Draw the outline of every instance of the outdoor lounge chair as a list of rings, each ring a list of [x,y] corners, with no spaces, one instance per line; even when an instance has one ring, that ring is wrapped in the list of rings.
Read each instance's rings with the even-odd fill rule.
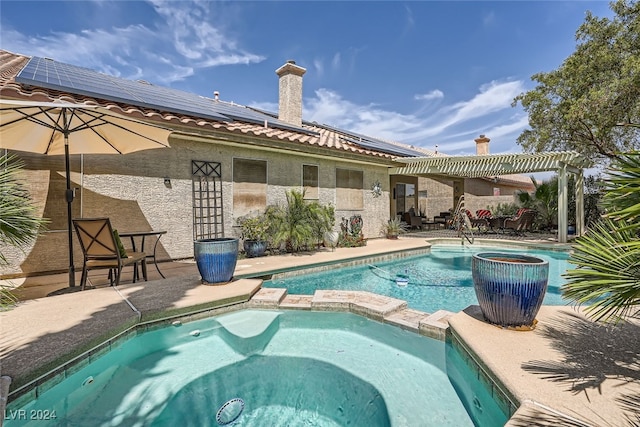
[[[415,227],[419,229],[422,229],[422,219],[420,216],[416,216],[413,210],[409,210],[409,211],[404,213],[403,217],[403,221],[407,224],[408,227],[413,228]]]
[[[487,209],[480,209],[476,211],[476,217],[479,218],[486,218],[488,219],[492,217],[493,216],[491,211]]]
[[[525,231],[531,231],[537,213],[535,210],[527,209],[520,209],[515,217],[511,218],[505,219],[504,224],[504,230],[511,230],[513,233],[523,235]]]
[[[146,254],[142,252],[126,252],[119,239],[115,234],[108,218],[94,218],[90,219],[74,219],[73,222],[84,256],[81,280],[81,290],[85,289],[89,269],[110,269],[109,276],[111,285],[119,285],[123,266],[134,265],[134,274],[133,281],[135,282],[138,262],[142,265],[143,280],[147,281]]]
[[[471,212],[468,210],[466,210],[466,213],[469,219],[472,228],[476,228],[482,231],[486,232],[489,228],[489,222],[487,218],[478,216],[479,217],[473,217]]]

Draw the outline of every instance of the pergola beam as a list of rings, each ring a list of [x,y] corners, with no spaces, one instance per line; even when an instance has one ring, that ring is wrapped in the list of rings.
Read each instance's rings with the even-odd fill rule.
[[[586,158],[575,152],[549,152],[545,153],[529,153],[468,156],[450,156],[395,158],[394,161],[405,165],[390,169],[390,174],[433,174],[472,178],[479,178],[498,175],[519,174],[551,171],[555,171],[564,164],[576,171],[588,166]]]

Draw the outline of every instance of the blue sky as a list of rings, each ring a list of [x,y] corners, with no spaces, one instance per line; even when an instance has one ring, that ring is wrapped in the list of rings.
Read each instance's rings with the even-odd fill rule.
[[[491,154],[523,151],[514,141],[527,125],[527,117],[520,107],[510,106],[515,96],[534,87],[531,75],[555,69],[576,49],[575,34],[588,9],[598,17],[613,16],[606,1],[347,1],[241,1],[225,2],[199,1],[0,1],[0,47],[16,53],[46,57],[128,79],[143,79],[153,83],[212,97],[217,90],[222,100],[277,111],[278,83],[275,70],[291,58],[307,69],[303,85],[304,118],[376,137],[398,141],[451,154],[474,154],[476,137],[482,133],[491,138]]]

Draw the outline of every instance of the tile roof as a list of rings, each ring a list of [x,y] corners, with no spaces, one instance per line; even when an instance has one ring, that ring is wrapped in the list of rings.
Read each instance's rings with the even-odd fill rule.
[[[313,122],[304,121],[302,127],[308,132],[302,132],[291,129],[283,129],[235,120],[231,121],[219,121],[154,109],[125,104],[88,96],[80,95],[18,83],[15,78],[28,62],[29,57],[0,49],[0,97],[12,99],[25,99],[46,102],[61,100],[69,102],[97,104],[137,118],[159,121],[178,126],[205,131],[219,131],[239,135],[256,137],[276,141],[287,142],[301,146],[316,147],[351,153],[375,159],[378,162],[390,163],[399,155],[361,147],[355,143],[353,133]],[[375,139],[403,150],[415,151],[419,155],[434,157],[448,156],[442,153],[416,146],[408,145],[397,142],[375,138]],[[519,186],[532,187],[531,179],[521,175],[505,175],[497,178],[502,184]],[[273,117],[277,117],[272,113],[232,103],[224,103],[235,108],[244,108]],[[226,102],[220,100],[214,102]]]
[[[317,147],[346,152],[365,157],[377,162],[390,163],[397,155],[362,147],[349,140],[348,133],[309,123],[302,126],[306,132],[289,129],[283,129],[235,120],[231,121],[220,121],[182,114],[125,104],[94,97],[81,95],[18,83],[16,77],[29,61],[29,57],[0,49],[0,94],[1,98],[20,99],[48,102],[58,100],[63,100],[68,102],[97,104],[127,115],[157,121],[163,121],[168,124],[197,129],[204,132],[211,131],[228,132],[232,134],[264,138],[274,141],[286,142],[302,146]],[[409,150],[409,146],[394,142],[390,144]],[[234,103],[224,103],[228,106],[247,108]],[[218,100],[214,102],[225,102]]]

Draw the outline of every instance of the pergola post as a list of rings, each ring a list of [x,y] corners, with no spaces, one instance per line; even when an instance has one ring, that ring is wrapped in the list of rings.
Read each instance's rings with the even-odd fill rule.
[[[568,199],[567,188],[568,184],[567,175],[567,167],[566,163],[560,163],[560,167],[558,169],[558,243],[567,243],[568,223],[567,217],[568,207]]]
[[[576,173],[575,188],[576,214],[576,236],[581,236],[585,233],[584,214],[584,177],[583,170],[581,169]]]

